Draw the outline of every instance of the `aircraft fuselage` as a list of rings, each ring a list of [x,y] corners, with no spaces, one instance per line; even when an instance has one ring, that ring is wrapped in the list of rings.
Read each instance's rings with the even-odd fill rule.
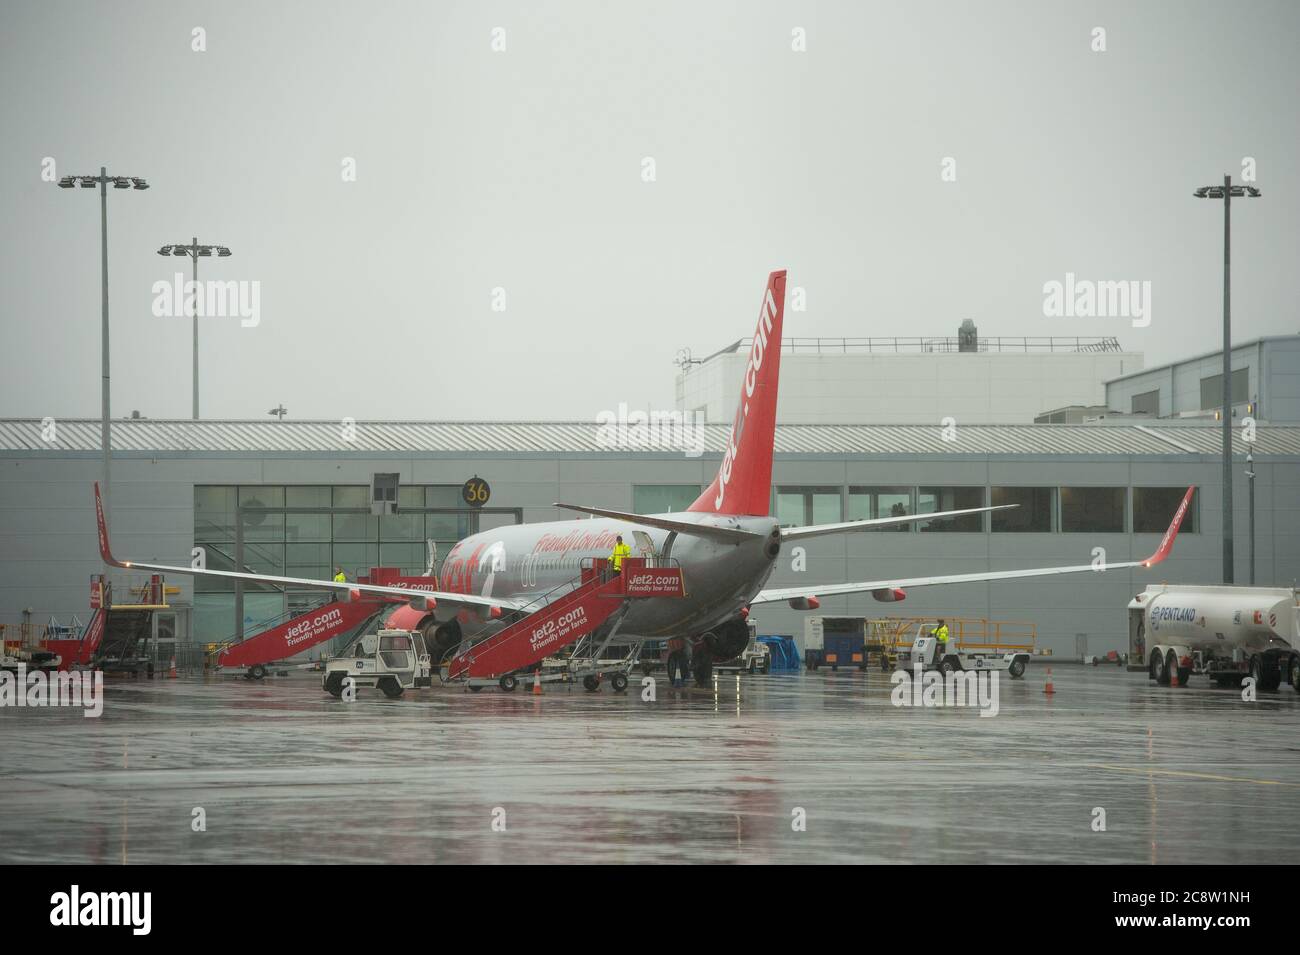
[[[639,557],[634,532],[640,531],[652,541],[656,555],[675,559],[681,568],[687,594],[685,598],[647,598],[634,600],[620,628],[619,638],[688,636],[704,632],[736,616],[762,588],[780,551],[777,521],[770,517],[745,517],[679,512],[660,516],[674,520],[746,530],[761,536],[737,544],[652,528],[643,528],[623,520],[601,518],[506,526],[477,533],[459,542],[448,554],[439,575],[443,591],[533,601],[578,578],[585,558],[608,558],[619,533]]]

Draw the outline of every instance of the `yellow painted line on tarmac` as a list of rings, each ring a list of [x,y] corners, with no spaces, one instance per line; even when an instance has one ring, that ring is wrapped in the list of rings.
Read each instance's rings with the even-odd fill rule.
[[[1130,773],[1138,775],[1158,775],[1228,782],[1241,782],[1262,785],[1282,786],[1292,788],[1300,788],[1300,784],[1277,780],[1227,776],[1214,774],[1160,769],[1120,766],[1105,764],[1084,764],[1091,768]]]

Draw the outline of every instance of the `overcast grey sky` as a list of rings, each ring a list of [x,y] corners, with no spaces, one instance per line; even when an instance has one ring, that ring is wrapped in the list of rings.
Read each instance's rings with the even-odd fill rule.
[[[787,314],[786,336],[951,334],[969,316],[985,335],[1115,335],[1154,363],[1216,348],[1220,334],[1222,206],[1190,196],[1255,157],[1264,198],[1234,205],[1234,315],[1237,340],[1300,330],[1296,302],[1300,4],[1289,2],[995,3],[603,2],[4,2],[0,62],[3,356],[0,416],[99,415],[99,215],[97,195],[41,181],[42,159],[53,156],[60,176],[98,171],[147,177],[150,191],[109,193],[114,415],[189,417],[190,320],[153,317],[151,284],[189,266],[154,250],[192,237],[233,248],[232,259],[202,261],[200,277],[261,282],[260,325],[210,318],[202,327],[204,417],[259,417],[282,401],[293,418],[589,419],[619,403],[671,409],[675,352],[688,345],[698,357],[751,332],[768,270],[784,267],[807,294],[807,311]],[[1083,278],[1152,281],[1152,324],[1043,317],[1043,284],[1069,272]],[[956,159],[957,182],[940,181],[943,157]],[[342,181],[343,157],[356,158],[356,182]],[[1093,52],[1091,31],[1106,28],[1106,52]],[[206,30],[206,52],[191,50],[193,28]],[[642,181],[643,157],[654,157],[656,182]],[[495,287],[506,289],[506,311],[491,310]],[[506,51],[492,51],[493,28],[505,29]],[[806,31],[806,52],[791,50],[794,29]]]

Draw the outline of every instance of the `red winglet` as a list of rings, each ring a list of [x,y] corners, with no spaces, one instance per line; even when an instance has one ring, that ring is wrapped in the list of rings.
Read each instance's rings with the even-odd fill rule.
[[[1180,526],[1191,504],[1195,490],[1195,486],[1190,486],[1187,491],[1162,539],[1157,551],[1143,562],[1143,566],[1150,567],[1163,561],[1171,551]]]
[[[99,484],[95,481],[94,488],[94,495],[98,532],[98,541],[101,558],[105,564],[121,568],[128,568],[130,564],[117,561],[112,555],[102,502]]]

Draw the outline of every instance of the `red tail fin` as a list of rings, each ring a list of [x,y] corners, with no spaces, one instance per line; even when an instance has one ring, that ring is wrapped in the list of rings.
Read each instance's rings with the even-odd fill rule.
[[[772,464],[786,279],[786,272],[782,270],[770,274],[742,385],[742,389],[726,451],[719,471],[712,484],[690,507],[690,511],[734,515],[767,516],[770,508]]]

